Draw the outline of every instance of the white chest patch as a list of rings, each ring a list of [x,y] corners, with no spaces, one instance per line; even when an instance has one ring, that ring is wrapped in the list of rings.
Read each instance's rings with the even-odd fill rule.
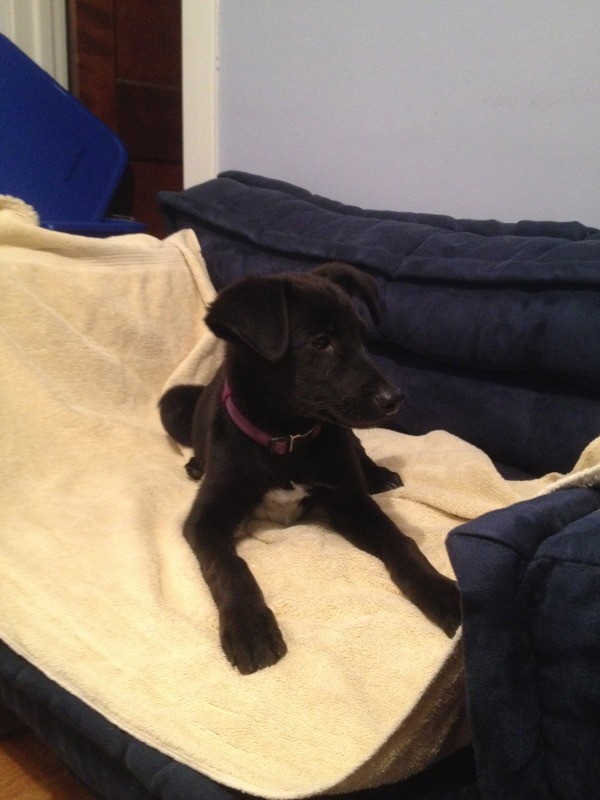
[[[298,520],[302,514],[302,508],[301,501],[310,494],[303,486],[294,483],[292,489],[274,489],[267,492],[253,514],[257,518],[276,522],[287,526],[292,524]]]

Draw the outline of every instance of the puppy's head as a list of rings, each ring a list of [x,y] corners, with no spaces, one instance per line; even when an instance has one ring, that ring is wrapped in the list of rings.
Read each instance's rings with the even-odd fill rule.
[[[306,273],[287,273],[271,277],[250,276],[226,288],[210,307],[206,319],[207,325],[219,337],[231,343],[231,368],[251,366],[256,379],[253,390],[256,394],[264,394],[270,405],[276,403],[278,413],[290,417],[304,417],[352,427],[367,427],[384,421],[397,411],[402,396],[383,376],[369,359],[364,347],[365,326],[350,297],[358,297],[374,319],[378,322],[378,293],[374,279],[349,265],[333,262]]]

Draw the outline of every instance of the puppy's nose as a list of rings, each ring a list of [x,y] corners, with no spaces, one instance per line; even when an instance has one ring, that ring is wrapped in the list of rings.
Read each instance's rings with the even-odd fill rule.
[[[400,391],[390,388],[386,388],[377,392],[374,398],[375,402],[378,407],[386,416],[390,416],[396,413],[400,406],[403,397]]]

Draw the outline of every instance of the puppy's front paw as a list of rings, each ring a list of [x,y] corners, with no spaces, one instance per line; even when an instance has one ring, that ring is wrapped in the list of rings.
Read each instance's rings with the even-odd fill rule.
[[[233,609],[221,618],[220,633],[221,645],[229,661],[242,674],[247,675],[277,663],[288,651],[273,612],[265,605],[249,608],[239,608]]]
[[[367,489],[370,494],[376,494],[398,488],[403,485],[401,478],[397,473],[382,466],[377,465],[366,477],[367,481]]]
[[[199,481],[203,477],[203,472],[198,463],[195,457],[191,457],[185,466],[186,473],[191,480]]]
[[[441,628],[449,638],[453,637],[461,623],[461,608],[459,591],[455,582],[445,576],[439,575],[440,580],[437,589],[433,598],[431,609],[430,619]]]

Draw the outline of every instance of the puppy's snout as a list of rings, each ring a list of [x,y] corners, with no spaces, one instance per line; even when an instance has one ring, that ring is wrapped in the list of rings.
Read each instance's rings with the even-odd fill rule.
[[[380,389],[375,395],[374,400],[376,405],[386,416],[390,416],[394,414],[398,411],[403,397],[401,391],[389,387]]]

